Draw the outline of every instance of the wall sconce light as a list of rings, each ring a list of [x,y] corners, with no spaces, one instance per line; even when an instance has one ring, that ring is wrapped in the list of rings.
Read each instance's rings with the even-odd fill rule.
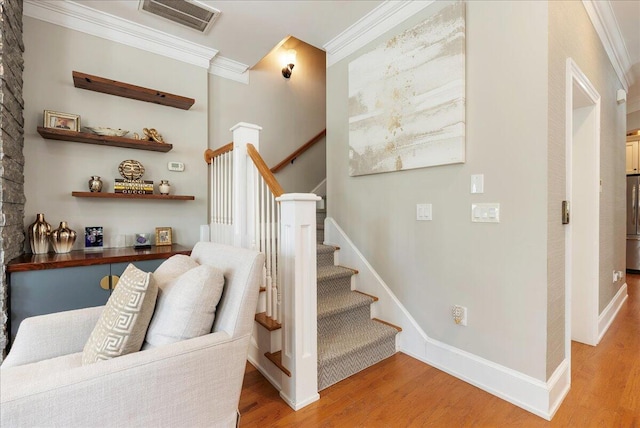
[[[284,58],[283,62],[285,65],[282,69],[282,75],[286,78],[290,78],[293,69],[295,65],[296,55],[296,51],[293,49],[289,49],[284,56]]]

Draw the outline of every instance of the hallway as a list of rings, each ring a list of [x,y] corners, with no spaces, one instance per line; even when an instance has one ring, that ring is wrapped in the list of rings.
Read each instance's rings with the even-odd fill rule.
[[[627,274],[628,298],[601,343],[596,347],[572,342],[572,388],[551,423],[505,401],[401,353],[323,391],[319,401],[297,412],[289,408],[279,397],[277,392],[257,370],[248,363],[239,408],[242,415],[241,427],[421,427],[425,426],[446,427],[640,427],[640,275]]]

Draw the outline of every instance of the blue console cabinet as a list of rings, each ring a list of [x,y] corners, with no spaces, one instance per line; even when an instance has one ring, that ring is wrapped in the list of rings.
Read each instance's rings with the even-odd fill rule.
[[[163,247],[154,247],[148,250],[119,249],[105,250],[98,254],[89,252],[77,251],[67,254],[25,255],[11,261],[7,266],[9,289],[10,336],[12,341],[21,322],[27,317],[88,307],[104,305],[110,296],[111,290],[108,278],[119,277],[131,262],[141,270],[152,272],[167,258],[177,254],[190,254],[190,249],[176,245]],[[100,282],[106,277],[102,284],[108,288],[101,287]]]

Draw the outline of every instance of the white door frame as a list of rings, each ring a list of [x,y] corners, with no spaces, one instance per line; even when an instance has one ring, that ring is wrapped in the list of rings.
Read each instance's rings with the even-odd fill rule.
[[[577,184],[573,182],[574,170],[574,166],[588,169],[591,173],[580,185],[587,193],[587,204],[590,215],[588,227],[581,226],[578,232],[587,235],[582,237],[584,248],[573,248],[572,231],[574,227],[571,220],[565,229],[565,357],[571,362],[572,314],[577,310],[581,311],[582,335],[580,341],[595,346],[598,342],[599,246],[599,209],[600,187],[600,95],[572,58],[567,58],[566,65],[566,195],[571,204],[572,193]],[[573,146],[574,142],[574,109],[584,109],[589,122],[583,144],[590,144],[591,154],[584,165],[579,163],[574,164]],[[585,286],[581,307],[574,307],[572,295],[574,291],[574,269],[589,269]],[[588,248],[585,266],[574,266],[574,256],[581,257],[578,252],[585,248]],[[581,111],[580,116],[585,117]],[[579,103],[573,102],[579,99]]]

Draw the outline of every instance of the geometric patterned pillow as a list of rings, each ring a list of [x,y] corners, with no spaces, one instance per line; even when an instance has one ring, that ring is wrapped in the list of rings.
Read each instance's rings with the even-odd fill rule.
[[[105,360],[130,353],[139,351],[143,343],[149,323],[154,311],[158,290],[152,274],[141,271],[132,264],[129,264],[112,293],[95,327],[83,349],[82,361],[83,365],[94,363],[101,360]]]

